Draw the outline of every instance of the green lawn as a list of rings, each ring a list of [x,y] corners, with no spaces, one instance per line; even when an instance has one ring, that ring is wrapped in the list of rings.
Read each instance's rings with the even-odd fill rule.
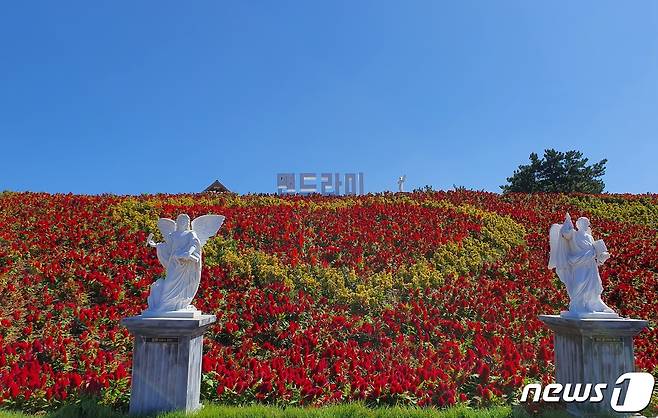
[[[156,418],[209,418],[213,417],[240,418],[504,418],[508,417],[517,418],[526,418],[530,416],[519,408],[503,407],[497,407],[489,409],[473,409],[463,406],[459,406],[447,409],[417,408],[409,407],[387,407],[371,408],[358,404],[347,404],[316,408],[298,408],[294,407],[282,408],[258,405],[254,406],[236,406],[208,405],[198,412],[194,414],[187,415],[181,412],[176,412],[159,414]],[[99,405],[92,401],[84,401],[78,404],[66,406],[56,412],[45,415],[32,415],[0,410],[0,418],[125,418],[127,415]],[[569,417],[566,413],[558,411],[551,411],[540,415],[545,418],[560,418]]]

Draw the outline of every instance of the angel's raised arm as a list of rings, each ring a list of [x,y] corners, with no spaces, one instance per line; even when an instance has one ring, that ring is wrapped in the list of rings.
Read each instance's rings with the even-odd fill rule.
[[[561,236],[566,239],[570,239],[572,237],[574,230],[574,226],[569,213],[567,212],[566,214],[564,223],[562,225],[560,232],[561,232]]]

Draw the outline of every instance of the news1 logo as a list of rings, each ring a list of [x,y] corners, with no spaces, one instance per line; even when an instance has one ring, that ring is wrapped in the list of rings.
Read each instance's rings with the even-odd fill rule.
[[[319,177],[316,173],[299,173],[296,177],[295,173],[279,173],[277,176],[277,193],[282,194],[293,194],[298,193],[302,194],[317,193],[328,195],[340,195],[342,190],[344,195],[351,195],[364,194],[364,173],[345,173],[342,177],[340,173],[320,173]]]
[[[613,411],[635,413],[644,409],[649,405],[655,384],[654,378],[650,373],[638,372],[630,372],[622,375],[616,380],[610,401],[610,405]],[[520,401],[527,402],[531,390],[535,389],[532,402],[537,402],[541,399],[545,402],[556,402],[563,401],[567,403],[579,402],[598,403],[604,401],[603,391],[607,389],[607,383],[590,384],[574,384],[568,383],[563,385],[559,383],[547,384],[543,389],[540,384],[529,384],[524,387]],[[628,385],[625,392],[625,398],[621,400],[622,388],[628,381]]]

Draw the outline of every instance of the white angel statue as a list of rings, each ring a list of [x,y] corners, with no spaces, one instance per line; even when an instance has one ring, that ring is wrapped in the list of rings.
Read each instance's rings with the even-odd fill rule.
[[[190,217],[186,214],[181,214],[174,220],[162,217],[158,221],[158,227],[164,238],[164,242],[159,243],[153,242],[153,233],[148,236],[147,245],[156,248],[159,261],[166,268],[166,277],[159,279],[151,285],[151,290],[148,299],[148,308],[141,316],[154,317],[195,317],[201,314],[191,303],[197,292],[200,283],[202,264],[202,247],[208,239],[216,234],[226,217],[218,215],[203,215],[193,220],[190,228]]]
[[[570,301],[568,312],[562,312],[561,316],[565,317],[588,318],[618,318],[617,314],[601,300],[601,296],[603,289],[601,280],[598,270],[598,266],[603,264],[610,256],[603,240],[593,240],[589,219],[583,216],[576,221],[577,230],[573,225],[569,214],[567,213],[563,224],[552,224],[550,231],[550,258],[548,268],[555,269],[559,278],[566,286]]]
[[[406,181],[406,175],[402,175],[404,176],[399,177],[398,182],[398,186],[399,192],[404,192],[404,185]]]

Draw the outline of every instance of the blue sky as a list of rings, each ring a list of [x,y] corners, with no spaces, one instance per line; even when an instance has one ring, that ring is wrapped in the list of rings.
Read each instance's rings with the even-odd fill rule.
[[[658,192],[658,3],[654,1],[419,1],[361,0],[339,1],[143,1],[81,1],[5,2],[0,9],[0,189],[58,192],[124,194],[199,191],[217,177],[236,192],[274,192],[277,172],[365,172],[365,191],[395,190],[398,175],[407,174],[409,188],[431,185],[438,190],[458,185],[494,191],[530,153],[548,148],[581,150],[593,161],[608,157],[607,192]]]

